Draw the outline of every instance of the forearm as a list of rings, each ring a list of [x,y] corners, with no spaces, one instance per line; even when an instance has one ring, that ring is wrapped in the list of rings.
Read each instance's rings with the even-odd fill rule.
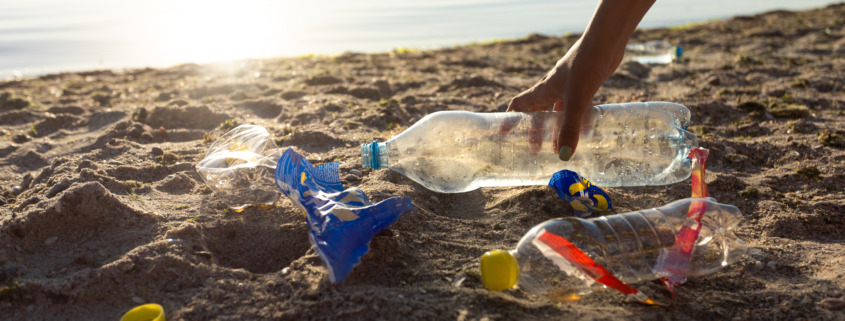
[[[606,72],[608,76],[617,68],[623,57],[625,45],[641,20],[656,0],[599,0],[599,3],[580,41],[580,50],[592,57],[600,59],[608,63]]]

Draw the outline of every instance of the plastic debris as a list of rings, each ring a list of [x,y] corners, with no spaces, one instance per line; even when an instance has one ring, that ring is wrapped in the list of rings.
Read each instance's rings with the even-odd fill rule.
[[[585,217],[592,213],[606,211],[612,209],[612,203],[610,198],[606,192],[597,186],[593,185],[588,179],[581,177],[578,173],[568,170],[564,170],[555,173],[549,183],[549,186],[553,187],[559,197],[565,202],[572,206],[577,216],[581,217]]]
[[[401,133],[385,142],[374,142],[361,145],[361,161],[364,168],[387,168],[403,175],[430,190],[443,193],[457,193],[470,191],[483,187],[532,185],[547,185],[553,174],[563,169],[571,170],[589,178],[595,183],[605,187],[659,185],[672,184],[686,179],[690,176],[689,149],[698,146],[698,138],[686,130],[691,115],[689,109],[683,105],[666,102],[637,102],[594,106],[585,111],[578,151],[566,162],[561,161],[559,151],[550,146],[558,134],[562,112],[521,112],[477,113],[465,111],[441,111],[429,114]]]
[[[121,317],[120,321],[165,321],[166,319],[164,310],[162,306],[158,304],[146,304],[135,307],[127,312]]]
[[[309,240],[316,248],[329,272],[330,281],[337,283],[343,282],[356,264],[360,262],[360,258],[369,250],[368,244],[373,236],[385,229],[400,217],[414,208],[409,198],[390,198],[373,205],[363,191],[357,188],[343,189],[339,176],[338,163],[334,162],[315,167],[302,156],[291,149],[287,149],[279,159],[275,174],[276,183],[295,205],[305,212],[309,230]]]
[[[519,243],[515,251],[496,250],[485,253],[481,260],[482,281],[490,290],[506,290],[519,283],[521,289],[542,294],[557,300],[572,300],[592,291],[597,286],[604,286],[617,290],[639,302],[654,305],[662,305],[626,282],[661,279],[674,300],[676,286],[685,281],[687,276],[711,273],[741,258],[747,251],[747,246],[733,232],[742,215],[735,206],[718,203],[708,196],[704,179],[707,150],[695,148],[690,154],[693,161],[692,198],[677,201],[659,208],[588,219],[564,218],[547,221],[531,229]]]
[[[357,188],[344,189],[339,179],[339,164],[334,162],[315,167],[302,156],[290,148],[282,154],[265,128],[253,125],[241,125],[223,135],[210,146],[205,158],[196,165],[200,175],[218,198],[238,212],[250,204],[265,208],[272,206],[282,194],[286,195],[294,205],[303,210],[309,230],[309,240],[316,248],[327,269],[332,282],[342,282],[369,249],[368,244],[374,235],[382,231],[413,207],[409,198],[390,198],[373,205],[363,191]]]

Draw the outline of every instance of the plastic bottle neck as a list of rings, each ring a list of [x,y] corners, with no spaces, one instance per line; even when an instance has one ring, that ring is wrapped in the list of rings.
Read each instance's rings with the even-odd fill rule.
[[[361,159],[363,168],[371,168],[373,169],[388,168],[389,162],[386,143],[381,143],[374,141],[371,143],[361,145]]]
[[[679,133],[678,140],[679,152],[681,153],[680,157],[687,157],[692,148],[698,147],[698,138],[692,133],[686,130],[686,128],[682,129],[678,128]]]

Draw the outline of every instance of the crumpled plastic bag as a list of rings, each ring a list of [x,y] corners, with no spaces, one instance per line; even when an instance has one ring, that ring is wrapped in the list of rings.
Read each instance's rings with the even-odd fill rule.
[[[373,236],[385,229],[403,215],[414,208],[409,198],[390,198],[373,205],[363,191],[357,188],[343,189],[339,176],[339,166],[337,162],[328,163],[315,167],[302,156],[290,148],[282,154],[275,171],[276,184],[293,203],[305,212],[308,226],[310,243],[315,246],[329,273],[330,280],[335,283],[343,282],[356,264],[360,263],[360,258],[369,251],[369,243]]]

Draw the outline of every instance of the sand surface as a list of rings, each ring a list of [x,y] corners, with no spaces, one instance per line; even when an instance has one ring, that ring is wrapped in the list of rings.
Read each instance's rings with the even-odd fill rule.
[[[530,227],[549,219],[574,215],[548,186],[483,189],[461,194],[437,194],[390,170],[363,170],[360,164],[360,144],[392,138],[428,113],[443,110],[504,111],[507,100],[539,79],[578,37],[535,37],[433,51],[402,50],[390,53],[271,59],[214,65],[184,65],[171,68],[66,73],[0,83],[0,320],[116,320],[131,307],[151,301],[163,305],[170,320],[379,320],[540,320],[549,319],[844,320],[845,264],[845,4],[806,12],[775,12],[677,28],[637,31],[632,41],[663,39],[685,46],[686,57],[670,66],[624,63],[596,95],[595,104],[663,100],[687,105],[692,112],[692,129],[710,151],[707,180],[711,195],[721,202],[736,205],[745,215],[738,234],[751,246],[750,256],[712,275],[694,278],[680,286],[674,306],[660,309],[630,302],[613,290],[602,290],[572,302],[557,302],[516,290],[493,292],[484,289],[478,272],[479,256],[489,250],[512,247]],[[371,241],[371,250],[343,284],[330,284],[320,260],[309,244],[303,215],[285,198],[269,209],[251,207],[237,214],[215,199],[194,169],[214,139],[239,123],[266,126],[281,148],[293,147],[316,165],[339,160],[344,185],[362,188],[375,202],[394,196],[411,197],[416,208]],[[669,186],[607,189],[617,213],[659,206],[690,195],[689,180]],[[664,296],[659,283],[641,283],[638,287]]]

